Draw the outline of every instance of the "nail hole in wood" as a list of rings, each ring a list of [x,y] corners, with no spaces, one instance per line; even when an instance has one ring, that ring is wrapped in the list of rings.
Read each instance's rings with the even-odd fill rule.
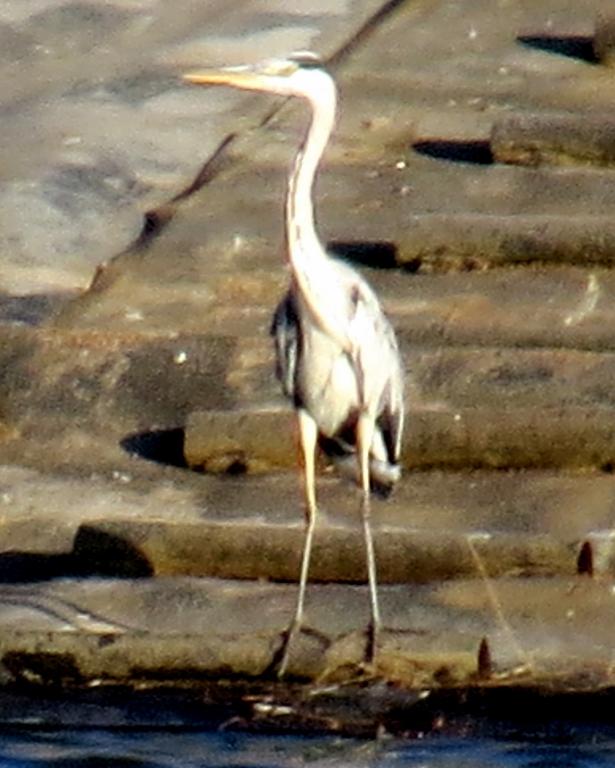
[[[580,548],[577,560],[577,573],[583,575],[593,576],[594,569],[593,562],[593,549],[591,544],[589,541],[585,541]]]

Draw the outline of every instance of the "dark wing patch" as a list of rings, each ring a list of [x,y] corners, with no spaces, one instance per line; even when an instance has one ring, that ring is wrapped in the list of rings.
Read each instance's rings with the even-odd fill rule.
[[[273,316],[270,332],[274,339],[274,345],[276,356],[276,376],[281,384],[284,394],[297,404],[296,377],[300,338],[300,326],[295,297],[290,290],[278,304]]]
[[[388,462],[393,465],[399,464],[399,452],[398,448],[399,438],[403,425],[403,414],[401,409],[397,407],[392,403],[387,403],[384,409],[377,420],[377,426],[381,431],[386,449]]]

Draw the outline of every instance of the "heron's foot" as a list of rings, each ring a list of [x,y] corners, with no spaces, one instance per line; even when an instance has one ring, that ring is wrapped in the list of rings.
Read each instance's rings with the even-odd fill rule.
[[[278,679],[282,679],[286,673],[290,658],[292,645],[295,639],[301,630],[301,622],[295,619],[284,632],[281,633],[282,641],[280,648],[276,652],[273,659],[271,667],[275,670]]]
[[[364,659],[362,666],[365,671],[374,674],[377,668],[377,660],[379,648],[380,624],[370,621],[366,629],[366,642]]]

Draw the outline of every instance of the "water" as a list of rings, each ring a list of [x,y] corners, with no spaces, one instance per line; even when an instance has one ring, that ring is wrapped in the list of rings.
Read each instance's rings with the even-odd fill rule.
[[[578,744],[521,743],[483,739],[455,739],[432,737],[422,740],[361,740],[333,737],[271,736],[212,732],[105,731],[89,730],[51,732],[39,731],[5,731],[0,734],[0,768],[104,768],[159,768],[298,768],[302,766],[336,768],[489,768],[598,768],[615,765],[615,741],[586,742]]]

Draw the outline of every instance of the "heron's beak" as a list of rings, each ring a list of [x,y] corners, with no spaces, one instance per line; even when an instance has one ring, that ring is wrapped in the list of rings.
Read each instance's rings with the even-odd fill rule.
[[[248,68],[240,67],[234,68],[211,70],[206,70],[195,72],[186,73],[182,75],[182,79],[187,82],[199,85],[228,85],[247,90],[267,90],[267,80],[263,75]]]

